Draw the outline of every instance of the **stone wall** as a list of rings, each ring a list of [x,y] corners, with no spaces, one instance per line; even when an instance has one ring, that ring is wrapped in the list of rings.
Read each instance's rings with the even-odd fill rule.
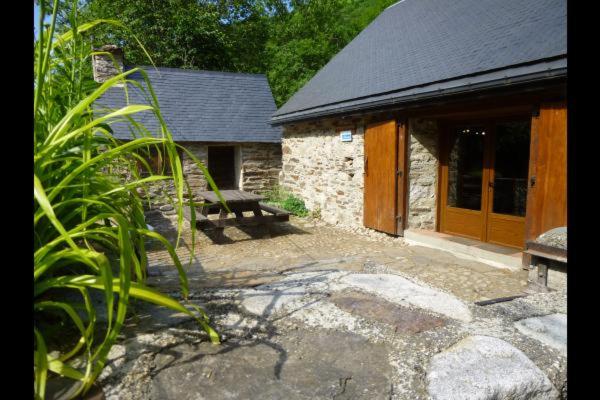
[[[240,169],[237,174],[240,184],[240,189],[251,192],[260,193],[270,189],[278,183],[278,179],[281,168],[281,143],[216,143],[194,142],[179,143],[188,150],[208,168],[208,145],[231,145],[237,147],[236,158],[237,158],[236,167]],[[181,153],[184,174],[193,192],[208,190],[208,183],[203,173],[193,160],[185,153]],[[167,192],[174,196],[174,187],[172,183],[160,182],[149,186],[149,193],[153,203],[161,205],[167,202]]]
[[[363,171],[364,149],[364,128],[362,124],[354,122],[355,128],[351,142],[341,142],[334,120],[321,120],[314,122],[307,122],[284,126],[284,131],[282,139],[283,167],[280,182],[283,187],[304,200],[308,210],[320,212],[321,218],[328,223],[357,227],[363,227]]]
[[[438,156],[439,128],[435,120],[415,119],[408,120],[409,139],[410,137],[408,160],[409,179],[408,184],[409,191],[408,198],[408,209],[407,216],[408,228],[416,228],[430,230],[435,230],[436,222],[436,203],[439,160]]]
[[[241,189],[249,192],[260,193],[270,189],[278,184],[279,174],[282,167],[282,147],[280,143],[249,143],[241,145]]]
[[[213,145],[232,145],[238,148],[236,155],[238,159],[237,166],[240,170],[236,176],[239,176],[239,183],[240,189],[251,192],[260,193],[270,189],[277,184],[282,161],[281,148],[281,143],[181,143],[208,167],[208,146]],[[208,190],[208,184],[202,173],[191,158],[184,154],[182,161],[185,173],[191,186],[194,191],[204,190]]]
[[[111,78],[123,72],[124,54],[122,49],[114,45],[106,45],[94,50],[96,51],[106,53],[104,54],[97,54],[92,56],[93,77],[96,82],[102,83]]]
[[[323,220],[330,223],[358,227],[363,227],[363,198],[364,124],[355,122],[355,129],[352,142],[340,142],[335,120],[321,120],[313,122],[300,123],[284,126],[283,143],[283,169],[280,181],[283,187],[303,199],[310,210],[320,209]],[[408,189],[408,228],[435,230],[436,220],[436,205],[438,170],[438,148],[439,132],[437,123],[433,120],[409,119]]]
[[[183,171],[193,192],[204,190],[207,190],[208,185],[203,173],[197,166],[194,161],[187,154],[183,153],[182,156]],[[205,143],[191,142],[179,143],[189,151],[207,167],[208,165],[208,148]]]

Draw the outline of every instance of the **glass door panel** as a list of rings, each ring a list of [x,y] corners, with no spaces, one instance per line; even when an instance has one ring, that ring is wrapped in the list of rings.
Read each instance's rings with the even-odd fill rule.
[[[482,206],[482,190],[484,146],[485,128],[481,126],[464,126],[453,130],[451,138],[448,159],[448,172],[447,205],[453,207],[480,211]]]
[[[523,248],[524,244],[526,203],[528,182],[530,135],[530,121],[516,119],[511,121],[499,121],[494,124],[494,134],[490,153],[491,161],[490,178],[486,224],[486,241],[493,243]]]
[[[493,198],[492,212],[502,214],[524,217],[525,215],[527,192],[527,182],[529,163],[530,133],[530,124],[528,120],[497,123],[496,128],[494,146]]]

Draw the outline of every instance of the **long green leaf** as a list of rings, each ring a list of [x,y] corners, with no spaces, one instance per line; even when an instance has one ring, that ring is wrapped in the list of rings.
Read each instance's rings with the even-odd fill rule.
[[[43,188],[41,182],[38,177],[34,175],[34,197],[47,217],[65,240],[72,248],[76,249],[77,247],[64,228],[56,216]]]
[[[48,369],[47,360],[47,352],[45,342],[42,335],[34,327],[34,331],[37,347],[34,353],[35,378],[34,393],[36,399],[43,400],[45,399],[45,389]]]
[[[220,343],[219,335],[213,329],[208,326],[204,320],[199,318],[177,301],[155,290],[134,282],[130,282],[130,296],[181,312],[196,318],[207,332],[210,338],[213,343]],[[50,279],[40,283],[37,287],[36,296],[51,288],[60,287],[70,287],[75,288],[84,287],[100,289],[104,286],[99,277],[90,275],[72,276],[64,276]],[[113,279],[113,290],[118,293],[120,286],[119,279]]]

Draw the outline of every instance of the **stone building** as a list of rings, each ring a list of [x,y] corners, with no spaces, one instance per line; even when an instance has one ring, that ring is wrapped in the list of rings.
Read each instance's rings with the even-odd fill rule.
[[[282,185],[306,201],[307,207],[321,210],[321,217],[330,223],[370,228],[395,235],[428,234],[432,232],[521,249],[526,241],[554,227],[566,225],[566,0],[459,0],[449,3],[441,0],[419,1],[405,0],[390,6],[326,65],[272,116],[272,125],[283,127],[282,146],[283,160]]]
[[[161,109],[161,113],[175,141],[183,146],[203,162],[219,189],[239,189],[252,192],[262,192],[271,188],[278,183],[278,177],[281,170],[281,128],[270,126],[269,119],[276,108],[268,82],[264,75],[256,74],[204,71],[169,68],[140,67],[145,71],[151,83]],[[108,45],[101,48],[107,55],[95,55],[93,62],[94,79],[100,83],[129,67],[123,65],[123,51],[116,46]],[[193,191],[209,190],[205,176],[187,154],[182,151],[181,156],[185,175]],[[126,94],[122,88],[110,88],[96,103],[97,108],[117,109],[126,105]],[[152,132],[157,132],[159,126],[154,115],[148,111],[136,114],[135,119]],[[128,85],[129,104],[146,104],[145,95],[136,85]],[[112,127],[114,136],[123,140],[131,140],[126,123],[114,123]],[[145,82],[141,73],[137,72],[127,76],[145,88]]]

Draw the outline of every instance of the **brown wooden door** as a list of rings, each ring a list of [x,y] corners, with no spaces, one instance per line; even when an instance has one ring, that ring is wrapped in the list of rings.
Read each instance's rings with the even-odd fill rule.
[[[542,233],[553,228],[567,225],[567,111],[565,102],[555,103],[542,104],[539,111],[539,115],[532,117],[530,156],[529,181],[527,204],[526,231],[526,240],[532,240]]]
[[[488,192],[487,201],[486,231],[485,240],[491,243],[510,246],[522,249],[525,244],[525,223],[528,175],[530,155],[530,133],[531,129],[530,118],[511,118],[495,121],[491,127],[490,146],[488,155],[490,166],[487,187]]]
[[[489,138],[489,130],[486,125],[479,123],[461,123],[449,125],[447,129],[441,163],[441,197],[440,230],[445,233],[472,238],[478,240],[484,240],[487,197],[488,192],[487,187],[489,168],[486,162],[487,143]],[[488,136],[484,135],[488,129]]]
[[[396,120],[370,124],[366,127],[364,141],[365,158],[364,163],[364,226],[380,231],[392,234],[397,234],[397,162],[398,138]]]
[[[440,230],[443,232],[487,242],[520,248],[524,248],[525,218],[527,191],[527,179],[529,162],[530,124],[528,118],[512,117],[466,122],[448,125],[441,163],[441,197]]]

